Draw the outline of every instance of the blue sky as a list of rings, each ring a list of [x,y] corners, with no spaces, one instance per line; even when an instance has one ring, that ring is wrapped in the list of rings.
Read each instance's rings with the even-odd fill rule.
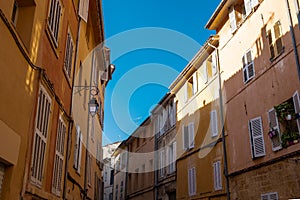
[[[116,70],[106,89],[105,110],[105,121],[103,139],[103,144],[105,144],[126,139],[143,120],[149,116],[151,109],[155,106],[168,90],[168,87],[197,51],[210,35],[215,33],[205,29],[204,26],[220,2],[220,0],[201,1],[201,0],[132,0],[123,1],[119,0],[103,0],[104,27],[105,31],[106,44],[111,50],[111,62],[116,66]]]

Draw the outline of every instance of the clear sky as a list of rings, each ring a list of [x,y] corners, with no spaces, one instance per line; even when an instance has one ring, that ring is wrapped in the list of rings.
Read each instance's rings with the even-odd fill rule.
[[[184,0],[102,0],[103,6],[105,36],[106,40],[106,44],[111,50],[111,61],[116,67],[113,78],[109,83],[106,89],[105,106],[105,121],[103,139],[103,144],[106,144],[126,139],[135,129],[142,122],[149,116],[151,110],[168,91],[168,87],[211,34],[215,32],[206,30],[204,27],[207,22],[221,0]]]

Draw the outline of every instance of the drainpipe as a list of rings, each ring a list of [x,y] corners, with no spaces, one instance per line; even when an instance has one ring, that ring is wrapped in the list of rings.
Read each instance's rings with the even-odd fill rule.
[[[158,163],[157,161],[158,157],[157,155],[158,151],[157,153],[158,149],[158,137],[156,133],[155,134],[155,143],[154,158],[154,163],[153,161],[154,167],[154,177],[155,189],[154,193],[155,191],[154,197],[155,195],[155,200],[158,200],[158,172],[157,168],[158,168],[156,163]]]
[[[219,53],[218,48],[208,42],[207,44],[214,49],[215,49],[216,53],[217,68],[219,87],[220,111],[220,116],[222,127],[222,143],[224,158],[224,170],[226,189],[227,200],[230,200],[229,181],[228,170],[228,165],[227,154],[225,136],[224,121],[224,116],[223,99],[221,85],[221,77],[220,68],[219,57]]]
[[[288,18],[290,25],[290,32],[292,40],[294,54],[297,68],[298,76],[300,82],[300,65],[298,52],[297,47],[295,36],[294,30],[293,27],[293,23],[291,15],[290,6],[288,0],[285,0],[287,12]]]
[[[74,63],[73,71],[72,88],[70,108],[70,117],[72,120],[69,124],[67,138],[67,143],[66,158],[65,171],[64,176],[63,195],[63,199],[66,199],[67,181],[67,177],[69,162],[70,151],[71,147],[70,148],[72,136],[72,132],[74,121],[72,118],[73,103],[74,89],[75,78],[78,53],[78,48],[80,35],[81,19],[79,16],[78,25],[77,34],[75,50]]]

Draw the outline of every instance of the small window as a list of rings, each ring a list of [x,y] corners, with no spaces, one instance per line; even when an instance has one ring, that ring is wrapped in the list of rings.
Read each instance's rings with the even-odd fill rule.
[[[255,76],[254,65],[252,53],[251,49],[249,50],[248,50],[242,58],[243,68],[244,83],[246,83],[250,80]]]
[[[261,194],[261,200],[278,200],[278,193],[276,192],[271,193]]]
[[[190,79],[186,82],[184,94],[184,101],[186,102],[197,93],[198,89],[198,74],[196,71]]]
[[[189,196],[197,195],[196,194],[196,168],[194,167],[189,169],[188,170],[188,186]]]
[[[214,174],[214,188],[217,192],[217,190],[221,190],[222,188],[222,184],[221,169],[221,161],[218,161],[213,164]]]
[[[61,0],[51,0],[50,3],[48,18],[48,27],[50,31],[52,37],[57,48],[58,44],[58,39],[59,29],[62,12],[62,7],[60,1]]]
[[[252,158],[255,158],[265,156],[265,146],[263,134],[262,123],[261,117],[256,117],[258,118],[251,119],[249,122],[250,143],[251,145]]]
[[[273,29],[268,30],[267,34],[270,51],[271,56],[270,59],[271,60],[272,60],[282,54],[284,50],[284,47],[282,41],[282,34],[281,25],[280,21],[277,21],[273,27]]]
[[[184,126],[182,127],[183,139],[183,145],[184,149],[189,149],[194,147],[194,123],[190,123],[188,126]]]
[[[218,123],[217,112],[216,110],[212,110],[210,114],[210,122],[211,136],[214,137],[218,135]]]

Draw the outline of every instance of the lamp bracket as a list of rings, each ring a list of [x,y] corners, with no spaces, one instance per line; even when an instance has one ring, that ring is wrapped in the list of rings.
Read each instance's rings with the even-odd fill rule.
[[[79,89],[75,92],[77,93],[83,90],[90,90],[92,95],[94,95],[92,96],[98,95],[99,91],[98,87],[94,86],[74,86],[74,88],[78,88]]]

